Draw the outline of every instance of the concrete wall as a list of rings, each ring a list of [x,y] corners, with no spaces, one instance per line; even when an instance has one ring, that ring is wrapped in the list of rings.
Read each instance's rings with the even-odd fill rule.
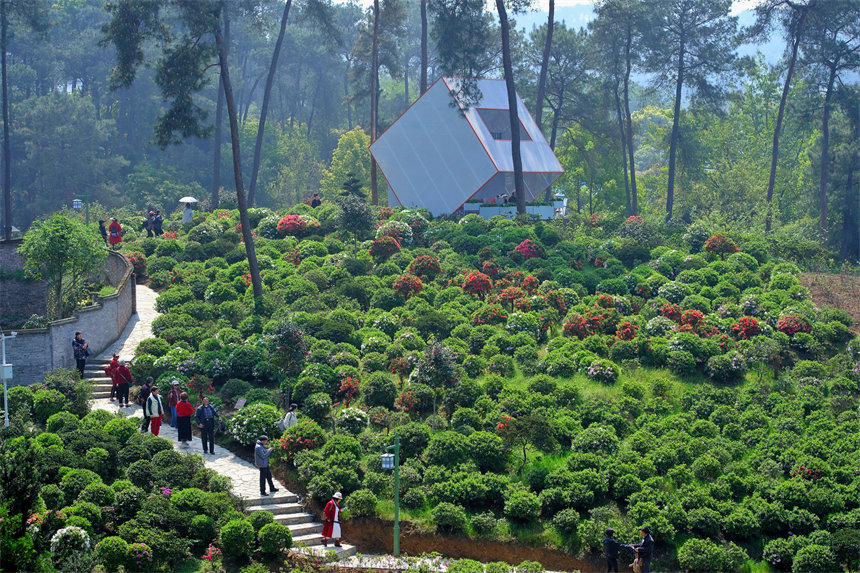
[[[8,322],[13,321],[17,322],[20,318],[27,318],[33,314],[44,315],[46,311],[47,284],[43,281],[31,281],[6,278],[0,278],[0,326],[6,326]],[[11,273],[24,269],[25,260],[17,254],[17,249],[21,242],[21,238],[10,241],[0,241],[0,272]]]
[[[123,255],[110,251],[105,267],[105,280],[118,288],[114,294],[99,299],[99,304],[76,311],[75,316],[50,323],[47,329],[19,330],[16,338],[6,340],[7,363],[14,364],[14,385],[27,385],[40,382],[45,373],[60,367],[71,368],[75,366],[71,344],[75,331],[81,330],[93,356],[99,354],[119,337],[131,317],[133,305],[133,267]]]

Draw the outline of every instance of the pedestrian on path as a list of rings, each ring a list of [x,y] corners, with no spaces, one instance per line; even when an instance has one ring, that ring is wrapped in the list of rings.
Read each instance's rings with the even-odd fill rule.
[[[131,373],[125,361],[119,361],[118,366],[114,374],[117,386],[117,398],[119,402],[119,407],[129,407],[129,390],[133,380]]]
[[[322,531],[323,540],[323,544],[326,548],[328,540],[334,538],[334,547],[341,547],[340,539],[341,537],[340,515],[341,511],[339,504],[343,495],[339,492],[335,492],[331,500],[326,505],[324,509],[324,515],[325,519]]]
[[[263,435],[258,438],[255,448],[255,465],[259,468],[260,474],[259,478],[260,486],[261,496],[268,496],[265,489],[267,480],[268,481],[270,492],[274,493],[280,490],[274,487],[273,480],[269,465],[269,457],[274,448],[268,447],[268,437]]]
[[[108,234],[107,230],[105,226],[105,221],[101,219],[98,221],[99,227],[99,232],[104,242],[104,246],[108,248]]]
[[[618,556],[619,550],[623,545],[615,539],[614,540],[615,530],[611,528],[605,529],[605,536],[603,540],[604,555],[607,563],[607,573],[614,571],[614,573],[618,573]]]
[[[142,407],[143,413],[143,420],[140,431],[142,433],[146,433],[149,429],[150,423],[150,419],[147,413],[146,408],[147,401],[150,395],[151,391],[150,389],[153,383],[153,377],[147,377],[140,389],[137,398],[137,403]]]
[[[112,385],[109,399],[112,403],[115,399],[117,388],[116,372],[119,367],[118,354],[114,353],[110,362],[106,365],[104,370],[105,376],[110,377]]]
[[[642,573],[651,573],[650,563],[651,563],[655,543],[648,526],[644,526],[640,528],[640,534],[641,540],[639,544],[632,546],[635,552],[636,558],[639,562]]]
[[[285,431],[290,428],[296,425],[298,421],[296,412],[297,408],[297,404],[291,403],[288,411],[284,418],[280,421],[278,425],[280,430]]]
[[[173,380],[171,383],[171,388],[168,393],[167,397],[171,415],[170,428],[177,428],[177,405],[180,399],[180,396],[182,392],[179,386],[179,381]]]
[[[185,391],[180,394],[180,400],[177,404],[176,408],[178,441],[185,445],[193,439],[191,428],[191,417],[195,414],[195,410],[188,400],[188,395]]]
[[[216,419],[220,418],[219,414],[215,408],[209,404],[209,397],[203,397],[203,403],[197,409],[195,413],[196,421],[201,431],[202,444],[204,453],[210,453],[214,454],[214,433],[216,425]]]
[[[147,218],[143,221],[143,229],[147,231],[147,237],[154,237],[153,229],[154,231],[154,219],[155,215],[154,211],[149,211]]]
[[[159,209],[155,211],[155,216],[153,220],[153,226],[154,232],[156,237],[161,237],[163,234],[163,217]]]
[[[76,331],[72,342],[74,358],[76,362],[76,367],[80,374],[81,379],[84,379],[84,372],[87,358],[90,353],[88,345],[82,336],[82,331]]]
[[[108,228],[109,234],[109,241],[112,249],[118,249],[122,241],[122,228],[115,217],[111,219],[111,223]]]
[[[158,392],[158,387],[154,385],[151,389],[151,393],[147,400],[144,408],[145,414],[149,417],[151,426],[151,433],[156,436],[158,436],[160,430],[163,411],[163,407]]]

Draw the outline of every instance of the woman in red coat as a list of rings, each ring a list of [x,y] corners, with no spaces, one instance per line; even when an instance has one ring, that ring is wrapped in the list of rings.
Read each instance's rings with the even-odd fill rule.
[[[111,248],[118,249],[118,245],[122,242],[122,229],[116,218],[111,218],[111,223],[108,229],[109,241]]]
[[[191,417],[195,414],[195,410],[188,400],[188,393],[182,392],[180,396],[180,400],[176,405],[178,441],[184,444],[192,441],[191,422]]]
[[[324,508],[324,523],[322,531],[323,541],[323,545],[326,546],[329,538],[334,538],[334,547],[341,547],[340,539],[341,535],[340,516],[341,510],[339,503],[342,498],[341,492],[336,492]]]

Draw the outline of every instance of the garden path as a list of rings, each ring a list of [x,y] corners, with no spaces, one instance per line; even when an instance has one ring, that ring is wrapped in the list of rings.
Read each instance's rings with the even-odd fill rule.
[[[318,555],[322,553],[321,523],[316,523],[314,515],[304,512],[297,496],[286,489],[275,479],[275,486],[281,491],[266,497],[261,497],[259,491],[259,473],[256,467],[230,451],[216,444],[213,454],[203,454],[201,439],[196,438],[189,444],[179,444],[177,430],[166,423],[161,426],[159,435],[170,440],[177,451],[193,453],[202,456],[206,467],[231,478],[233,485],[233,493],[244,500],[248,511],[268,510],[275,514],[277,520],[291,529],[295,546]],[[137,314],[133,315],[120,337],[97,357],[88,361],[85,375],[97,385],[90,407],[141,419],[143,418],[142,408],[135,403],[127,408],[119,408],[118,403],[109,401],[111,382],[104,374],[104,366],[114,353],[118,353],[121,359],[129,360],[133,357],[136,346],[144,339],[152,337],[151,323],[159,314],[155,309],[155,303],[158,293],[143,285],[137,285]],[[355,554],[355,547],[344,544],[344,549],[337,552],[337,557]]]

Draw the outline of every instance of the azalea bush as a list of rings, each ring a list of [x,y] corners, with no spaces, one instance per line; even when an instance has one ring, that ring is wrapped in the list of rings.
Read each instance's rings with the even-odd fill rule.
[[[423,289],[423,284],[421,278],[414,275],[408,274],[403,274],[393,282],[392,287],[395,292],[408,299],[417,294]]]
[[[274,451],[277,457],[284,460],[291,461],[298,452],[305,450],[314,450],[322,446],[325,442],[327,437],[326,434],[320,425],[312,421],[305,421],[299,423],[292,427],[287,429],[278,441]]]
[[[244,445],[253,445],[260,435],[266,435],[271,438],[279,436],[280,432],[277,424],[284,415],[275,407],[264,403],[254,403],[241,409],[229,420],[228,431],[235,440]]]
[[[382,261],[401,251],[401,246],[397,239],[391,236],[385,235],[378,238],[373,241],[369,250],[369,254],[375,259]]]

